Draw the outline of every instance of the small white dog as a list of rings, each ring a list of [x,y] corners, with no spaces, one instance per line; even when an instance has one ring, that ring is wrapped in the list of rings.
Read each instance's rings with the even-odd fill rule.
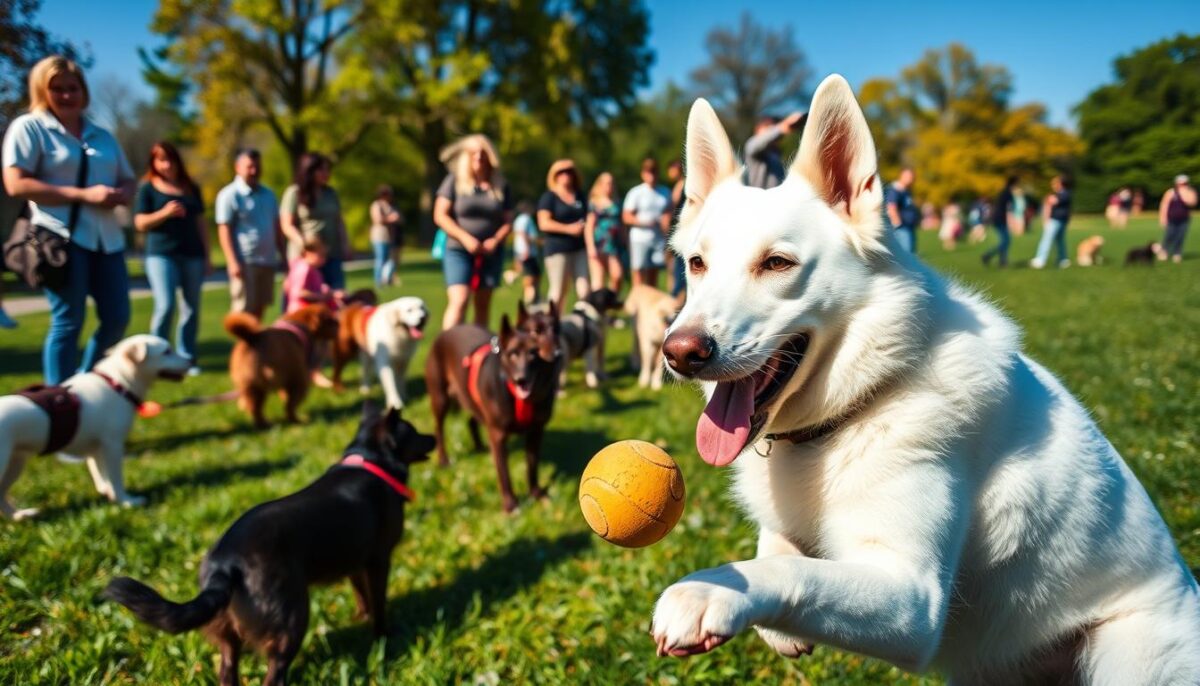
[[[62,384],[78,401],[77,427],[72,438],[60,448],[65,453],[84,456],[98,492],[112,501],[128,506],[142,505],[145,499],[127,493],[124,488],[123,467],[126,440],[138,406],[154,381],[161,377],[180,381],[190,366],[189,360],[173,352],[168,342],[155,336],[137,335],[126,339],[114,346],[96,365],[93,371],[75,375]],[[0,514],[17,521],[36,515],[37,509],[18,509],[8,500],[8,491],[20,475],[28,459],[44,451],[51,432],[50,415],[32,400],[19,395],[0,396]]]
[[[334,362],[334,380],[340,385],[342,369],[357,350],[361,365],[360,391],[365,394],[369,392],[373,376],[377,374],[385,394],[387,406],[403,410],[406,394],[405,390],[407,371],[429,317],[429,313],[422,299],[417,297],[401,297],[377,306],[351,306],[340,313],[340,327]]]
[[[688,261],[688,298],[663,347],[674,372],[701,381],[709,399],[696,431],[699,455],[713,466],[735,463],[735,497],[759,527],[758,558],[696,572],[666,589],[654,610],[653,632],[660,654],[685,655],[709,650],[752,626],[780,654],[797,657],[819,642],[886,660],[909,670],[937,669],[957,684],[1077,683],[1122,685],[1200,685],[1200,593],[1165,524],[1141,485],[1087,413],[1053,375],[1020,352],[1017,327],[983,299],[947,282],[900,247],[881,219],[881,183],[869,128],[846,81],[831,75],[816,91],[798,154],[783,185],[767,191],[745,187],[727,136],[706,101],[694,104],[687,127],[687,203],[673,246]]]

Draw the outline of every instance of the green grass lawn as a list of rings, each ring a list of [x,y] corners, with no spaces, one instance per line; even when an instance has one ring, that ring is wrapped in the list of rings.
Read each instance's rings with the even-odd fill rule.
[[[726,497],[729,474],[697,460],[692,439],[702,400],[694,389],[672,385],[659,394],[639,390],[626,365],[630,331],[614,331],[607,362],[614,379],[600,392],[582,389],[582,369],[572,369],[572,385],[549,428],[542,471],[552,497],[504,516],[489,455],[470,451],[464,416],[451,417],[448,438],[453,467],[418,466],[411,483],[420,498],[409,512],[405,538],[396,550],[389,588],[392,633],[376,644],[366,626],[352,619],[354,604],[348,583],[314,590],[309,636],[291,674],[302,684],[744,683],[752,680],[788,684],[940,683],[936,676],[917,678],[878,662],[820,646],[810,658],[791,661],[776,656],[750,632],[708,655],[682,660],[656,658],[647,627],[660,590],[691,571],[754,556],[755,530]],[[166,411],[154,420],[139,420],[129,438],[127,485],[150,499],[147,508],[126,511],[100,501],[83,466],[37,458],[13,490],[14,501],[44,509],[40,520],[16,524],[0,520],[0,684],[214,684],[217,653],[197,633],[171,637],[136,623],[124,608],[96,601],[99,591],[115,574],[133,575],[178,601],[196,595],[198,564],[206,550],[246,508],[304,487],[339,457],[357,422],[360,396],[315,390],[303,411],[307,423],[255,431],[232,404]],[[984,270],[976,246],[945,254],[930,233],[921,234],[921,253],[941,269],[981,289],[1023,325],[1027,350],[1058,375],[1080,397],[1154,497],[1190,564],[1200,564],[1200,509],[1193,485],[1198,474],[1197,420],[1200,399],[1200,260],[1128,269],[1119,266],[1126,249],[1159,236],[1149,219],[1121,233],[1101,228],[1102,220],[1084,218],[1072,225],[1071,244],[1101,230],[1108,240],[1106,266],[1035,272],[1023,267],[1035,248],[1036,235],[1015,239],[1010,270]],[[687,481],[688,504],[679,526],[660,544],[636,552],[615,547],[590,534],[575,502],[578,476],[592,453],[623,437],[659,441],[679,460]],[[216,290],[205,295],[200,351],[205,374],[179,384],[161,383],[150,395],[161,402],[228,390],[225,364],[231,344],[220,325],[228,294]],[[38,380],[47,316],[22,317],[20,330],[0,333],[0,388],[13,389]],[[401,272],[405,284],[382,295],[422,295],[439,320],[444,298],[438,266],[411,251]],[[412,369],[410,419],[427,432],[432,426],[422,380],[424,347]],[[131,334],[148,328],[150,300],[135,301]],[[246,658],[243,673],[249,683],[261,681],[266,665],[257,658]],[[519,449],[511,460],[518,494],[526,493]],[[515,308],[516,288],[501,291],[502,311]],[[271,400],[268,417],[280,418],[279,401]],[[366,286],[369,276],[359,273],[351,286]]]

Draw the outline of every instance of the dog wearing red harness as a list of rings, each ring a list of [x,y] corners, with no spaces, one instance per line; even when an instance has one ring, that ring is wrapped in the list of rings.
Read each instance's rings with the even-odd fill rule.
[[[503,317],[498,337],[476,325],[459,325],[440,334],[434,342],[426,362],[426,384],[434,416],[439,466],[449,465],[443,430],[444,420],[452,405],[466,409],[470,413],[469,426],[476,450],[483,450],[479,427],[486,427],[499,483],[503,507],[507,513],[515,510],[518,502],[512,488],[507,461],[507,438],[517,433],[525,437],[526,467],[530,497],[537,499],[547,495],[538,480],[538,466],[545,427],[552,415],[562,363],[557,334],[538,336],[531,332],[529,320],[520,321],[514,329],[506,313]],[[552,312],[536,316],[546,319],[541,324],[556,332],[558,323]]]
[[[155,336],[137,335],[119,342],[96,365],[92,371],[77,374],[56,387],[37,387],[0,397],[0,515],[17,521],[37,515],[37,509],[19,509],[8,500],[8,491],[20,475],[30,457],[59,451],[85,457],[97,491],[111,501],[127,506],[142,505],[145,499],[126,492],[122,473],[126,440],[137,410],[153,382],[161,377],[180,381],[192,362],[173,351],[168,342]]]
[[[232,382],[239,395],[239,406],[251,415],[257,428],[269,426],[263,412],[267,395],[274,391],[282,391],[287,421],[294,423],[299,421],[297,412],[310,388],[310,362],[317,342],[335,340],[338,330],[338,321],[326,306],[313,304],[306,306],[282,317],[269,327],[262,327],[258,320],[250,314],[238,312],[228,314],[224,322],[226,330],[238,340],[231,353],[229,370]]]
[[[169,602],[151,587],[129,577],[115,578],[102,594],[128,608],[142,621],[168,633],[179,633],[201,628],[220,651],[219,683],[225,686],[239,685],[239,657],[243,647],[257,648],[269,659],[264,685],[286,684],[288,668],[305,638],[309,616],[309,586],[350,578],[361,616],[370,619],[375,637],[387,636],[387,589],[392,551],[402,537],[406,506],[417,498],[407,483],[411,464],[427,460],[435,439],[419,432],[393,408],[383,413],[368,401],[356,437],[348,444],[340,460],[312,484],[293,494],[254,507],[238,518],[207,554],[200,568],[201,593],[184,603]],[[143,570],[149,573],[155,561],[142,560]]]
[[[345,366],[358,354],[362,369],[360,391],[364,394],[369,393],[373,375],[378,375],[388,406],[403,409],[405,402],[405,382],[409,365],[423,336],[424,328],[429,318],[429,313],[422,299],[415,297],[402,297],[377,306],[363,303],[349,304],[338,313],[339,331],[334,350],[333,377],[335,391],[345,390],[341,379]]]

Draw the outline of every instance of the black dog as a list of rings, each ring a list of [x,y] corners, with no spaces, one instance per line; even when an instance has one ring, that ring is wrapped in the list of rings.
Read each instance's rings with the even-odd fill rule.
[[[346,449],[342,460],[308,487],[289,496],[254,507],[235,522],[206,556],[200,572],[201,594],[186,603],[171,603],[145,584],[125,576],[112,580],[103,595],[128,607],[139,619],[170,634],[201,628],[221,652],[220,683],[224,686],[238,685],[238,660],[244,643],[264,651],[270,663],[264,684],[282,684],[307,632],[309,608],[308,586],[349,577],[356,594],[360,614],[371,618],[376,636],[386,635],[386,592],[391,553],[403,533],[405,502],[414,497],[405,485],[411,464],[426,460],[436,444],[432,436],[421,434],[393,408],[383,415],[368,402],[356,436]]]
[[[1148,266],[1153,266],[1162,248],[1159,243],[1153,242],[1143,247],[1138,247],[1132,248],[1126,253],[1125,266],[1142,264]]]
[[[564,366],[559,388],[566,388],[566,370],[575,359],[584,358],[586,371],[585,381],[588,388],[596,388],[606,376],[603,369],[608,312],[621,310],[624,306],[617,293],[607,287],[591,291],[583,300],[578,301],[570,312],[563,315],[560,322],[560,347],[564,355]]]

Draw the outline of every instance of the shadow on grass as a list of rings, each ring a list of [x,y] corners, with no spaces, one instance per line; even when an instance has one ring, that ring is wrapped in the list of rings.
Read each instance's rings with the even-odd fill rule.
[[[545,434],[542,452],[542,460],[554,465],[556,476],[572,477],[571,487],[574,488],[587,463],[595,453],[613,441],[606,433],[589,430],[574,430],[566,431],[549,428]]]
[[[388,603],[389,632],[385,658],[391,660],[405,653],[421,633],[439,626],[448,634],[462,628],[477,603],[481,614],[486,614],[490,606],[512,597],[524,589],[537,583],[548,570],[563,561],[577,555],[591,546],[593,538],[589,533],[576,532],[553,538],[541,537],[515,541],[491,556],[477,568],[462,569],[452,583],[415,592],[392,600]],[[365,664],[373,642],[373,637],[367,622],[359,621],[354,625],[335,630],[326,637],[333,656],[352,655],[359,662]]]
[[[127,455],[137,455],[146,451],[171,451],[198,441],[208,441],[233,437],[248,434],[266,433],[266,429],[261,430],[255,427],[248,415],[240,414],[236,424],[230,428],[217,430],[211,428],[184,434],[175,434],[131,442],[127,451]]]
[[[261,478],[273,472],[293,468],[299,461],[299,457],[291,456],[281,460],[269,461],[263,460],[242,464],[208,468],[191,473],[181,477],[166,477],[146,488],[138,488],[129,490],[133,495],[146,497],[149,503],[156,503],[162,500],[166,493],[183,485],[206,486],[217,486],[237,479],[248,478]],[[85,491],[81,491],[64,506],[42,509],[37,518],[38,522],[50,522],[95,507],[117,507],[98,494],[89,486]]]

